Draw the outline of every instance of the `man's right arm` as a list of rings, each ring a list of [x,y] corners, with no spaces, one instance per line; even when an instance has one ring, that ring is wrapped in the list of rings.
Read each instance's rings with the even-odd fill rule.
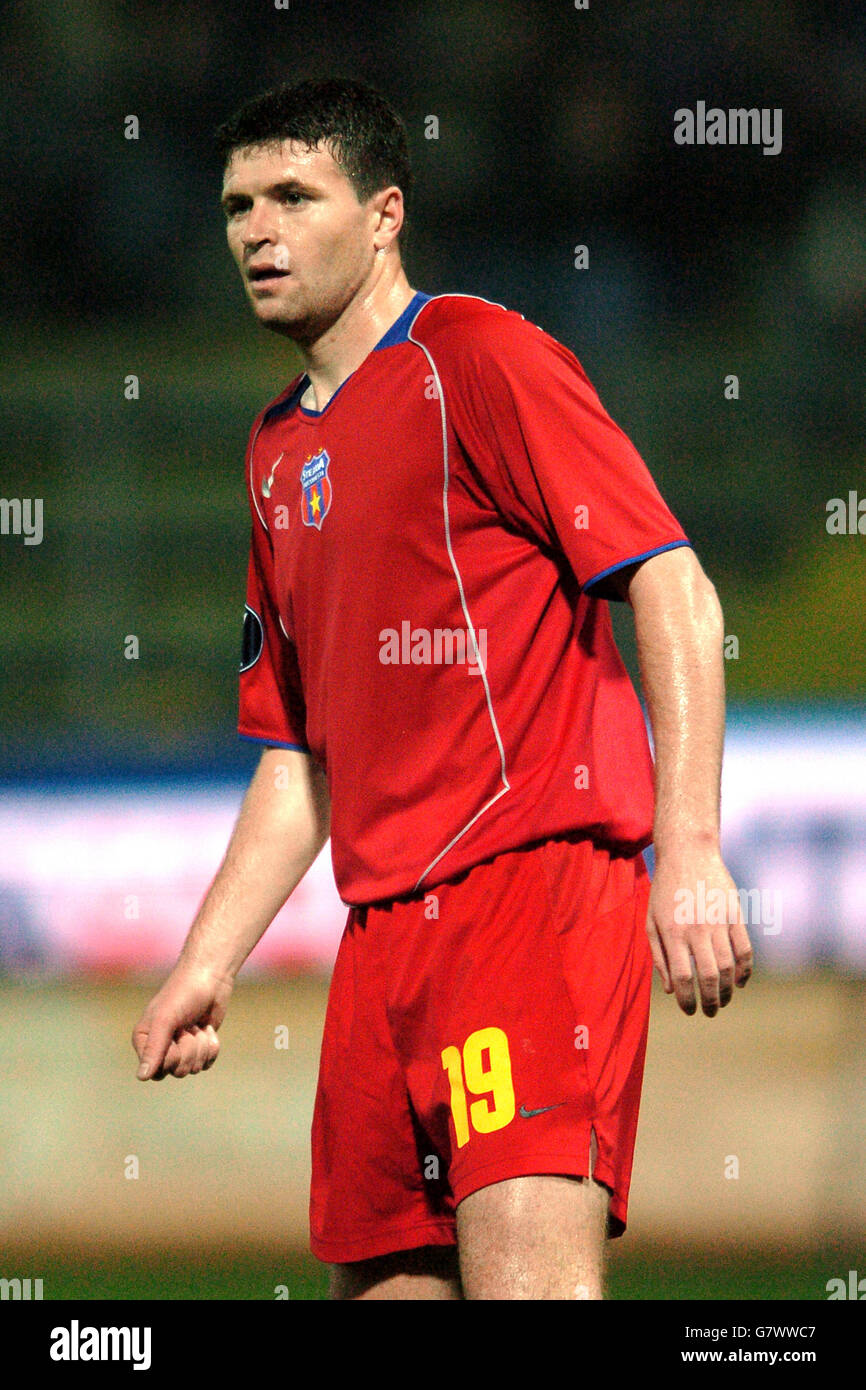
[[[151,1000],[133,1031],[132,1042],[140,1060],[138,1078],[158,1080],[170,1073],[178,1078],[210,1067],[220,1048],[216,1033],[225,1016],[235,976],[275,916],[314,861],[328,838],[330,819],[328,791],[323,772],[310,754],[270,747],[264,752],[247,792],[223,862],[186,939],[175,968],[158,994]]]

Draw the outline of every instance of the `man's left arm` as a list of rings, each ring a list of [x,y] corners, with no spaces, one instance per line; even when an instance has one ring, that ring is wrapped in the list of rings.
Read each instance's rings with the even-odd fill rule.
[[[731,1000],[734,983],[743,987],[751,974],[752,952],[735,885],[723,862],[720,849],[720,790],[725,711],[723,617],[716,591],[690,547],[683,546],[659,554],[617,575],[619,589],[633,609],[641,680],[652,729],[655,752],[655,866],[646,925],[653,956],[667,994],[673,992],[685,1013],[694,1014],[697,1007],[692,967],[694,961],[703,1012],[710,1017]],[[712,924],[697,921],[699,903],[725,904],[721,912],[714,911]]]

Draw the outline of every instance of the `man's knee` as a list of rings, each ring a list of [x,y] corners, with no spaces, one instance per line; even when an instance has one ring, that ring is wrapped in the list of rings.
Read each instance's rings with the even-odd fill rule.
[[[359,1299],[451,1299],[460,1297],[457,1251],[453,1246],[426,1246],[350,1263],[331,1265],[329,1298],[336,1301]]]

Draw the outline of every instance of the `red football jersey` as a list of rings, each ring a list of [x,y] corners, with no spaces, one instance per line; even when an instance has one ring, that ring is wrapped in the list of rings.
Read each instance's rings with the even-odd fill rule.
[[[607,415],[574,354],[519,314],[478,297],[419,294],[319,413],[299,404],[309,378],[299,377],[255,420],[246,457],[252,528],[238,727],[242,736],[310,751],[326,770],[332,806],[332,854],[337,889],[348,904],[365,904],[429,888],[498,853],[578,829],[603,844],[637,852],[651,841],[653,808],[652,761],[641,707],[613,640],[606,579],[623,565],[688,542],[632,444]]]

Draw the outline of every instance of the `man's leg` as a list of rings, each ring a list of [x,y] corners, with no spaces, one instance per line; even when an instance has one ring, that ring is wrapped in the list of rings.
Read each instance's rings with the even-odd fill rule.
[[[453,1300],[462,1298],[457,1255],[454,1247],[429,1246],[368,1260],[331,1266],[330,1295],[331,1300]]]
[[[394,931],[388,909],[352,909],[338,952],[329,992],[312,1129],[310,1236],[312,1253],[330,1267],[331,1299],[380,1298],[438,1299],[460,1297],[453,1200],[443,1181],[423,1178],[428,1156],[437,1154],[419,1128],[406,1088],[401,1061],[395,1052],[386,1001],[392,985],[388,968],[398,961],[400,932]]]
[[[593,1179],[550,1175],[534,1175],[505,1180],[481,1189],[465,1198],[457,1208],[458,1243],[463,1291],[466,1299],[521,1300],[603,1299],[603,1273],[609,1190]],[[591,1164],[595,1161],[594,1142]]]

